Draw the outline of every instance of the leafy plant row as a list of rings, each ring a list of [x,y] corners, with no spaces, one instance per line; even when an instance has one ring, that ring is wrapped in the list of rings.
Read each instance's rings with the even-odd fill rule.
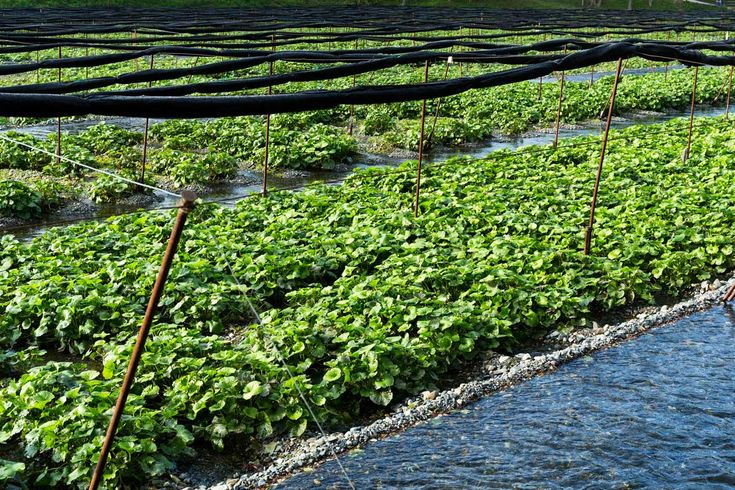
[[[361,171],[341,186],[316,185],[297,193],[272,193],[268,197],[245,200],[232,210],[203,204],[190,216],[104,480],[108,487],[164,473],[192,453],[196,440],[222,449],[238,438],[266,439],[277,433],[301,434],[312,426],[296,386],[301,389],[324,424],[347,423],[359,414],[434,385],[452,367],[485,349],[509,350],[554,328],[584,327],[596,314],[663,293],[675,295],[690,283],[709,278],[735,266],[734,243],[735,128],[719,118],[696,131],[690,160],[681,163],[687,122],[677,120],[660,126],[634,127],[613,134],[601,188],[592,255],[583,256],[581,249],[599,149],[599,137],[566,139],[556,151],[539,148],[497,152],[482,160],[460,158],[425,169],[419,218],[412,218],[415,161],[396,169]],[[147,213],[52,230],[24,245],[6,235],[0,241],[0,373],[0,477],[35,487],[62,485],[83,487],[88,481],[171,225],[172,215]],[[40,351],[61,350],[84,355],[76,362],[49,361]],[[254,325],[244,298],[247,293],[262,313],[263,326]],[[282,353],[293,379],[279,361]],[[226,258],[239,282],[229,275]]]

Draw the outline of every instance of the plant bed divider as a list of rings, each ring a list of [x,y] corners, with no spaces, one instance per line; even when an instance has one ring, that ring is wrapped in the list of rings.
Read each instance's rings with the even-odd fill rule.
[[[622,57],[617,63],[615,79],[611,91],[610,101],[607,116],[605,128],[603,136],[599,162],[597,169],[595,182],[590,210],[589,222],[586,229],[584,245],[584,255],[589,255],[593,230],[595,210],[598,196],[599,187],[607,146],[609,131],[611,126],[613,110],[621,73],[622,69]]]
[[[105,437],[98,461],[89,485],[89,490],[97,490],[102,479],[106,462],[110,452],[116,431],[120,421],[143,351],[150,329],[155,314],[183,231],[187,216],[194,207],[197,197],[193,192],[184,191],[181,196],[180,206],[164,255],[145,313],[128,366]]]

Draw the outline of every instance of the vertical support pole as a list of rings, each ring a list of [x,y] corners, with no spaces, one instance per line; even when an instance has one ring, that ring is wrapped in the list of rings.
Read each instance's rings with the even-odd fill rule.
[[[144,127],[144,136],[142,156],[142,162],[140,178],[139,182],[144,183],[145,172],[146,168],[147,158],[148,138],[149,134],[149,118],[146,117]],[[152,71],[154,64],[154,56],[155,55],[151,54],[150,63],[150,68]],[[152,81],[148,81],[148,87],[152,87]]]
[[[89,66],[86,66],[85,69],[85,78],[88,79],[89,77]],[[85,49],[85,56],[88,57],[89,57],[89,46],[86,46]],[[88,33],[85,33],[85,42],[88,42]]]
[[[193,68],[195,68],[197,65],[199,60],[199,56],[195,56],[195,61],[192,67]],[[191,83],[193,75],[193,73],[189,76],[187,84],[188,83]]]
[[[560,128],[561,113],[562,109],[563,96],[565,80],[565,72],[562,70],[561,74],[559,95],[557,111],[555,125],[555,135],[553,144],[553,148],[556,149],[558,145],[559,132]],[[564,48],[564,52],[566,55],[567,49],[566,44]]]
[[[135,71],[138,71],[139,69],[139,64],[137,56],[135,59],[134,57],[134,67]],[[132,37],[135,43],[137,44],[137,29],[134,29],[132,33]]]
[[[184,191],[177,216],[164,255],[135,344],[116,404],[113,411],[98,461],[89,485],[89,490],[96,490],[101,482],[103,473],[120,419],[124,410],[127,398],[133,382],[159,301],[162,295],[170,268],[180,240],[187,216],[194,206],[196,195],[189,191]]]
[[[593,87],[592,86],[594,83],[594,77],[595,69],[595,65],[592,65],[591,68],[590,74],[589,87]]]
[[[699,65],[696,64],[693,77],[692,92],[689,123],[688,134],[687,147],[683,156],[683,162],[687,161],[690,155],[691,147],[695,104],[698,75]]]
[[[603,166],[606,152],[609,132],[611,124],[614,105],[622,68],[622,58],[619,58],[617,63],[616,74],[613,87],[611,92],[610,101],[607,117],[605,130],[603,136],[600,157],[597,170],[591,205],[588,225],[586,229],[583,255],[589,255],[593,230],[595,209],[596,205]]]
[[[56,152],[56,163],[58,167],[61,163],[61,117],[57,117],[57,129]],[[58,82],[61,83],[62,79],[62,73],[60,65],[58,68]],[[62,48],[60,45],[58,48],[58,59],[61,60],[62,56]]]
[[[430,147],[434,135],[442,100],[441,98],[437,100],[437,103],[434,116],[431,130],[427,139],[427,147]],[[443,80],[446,80],[448,76],[449,64],[449,60],[447,60],[444,76]]]
[[[270,134],[270,128],[271,114],[267,114],[266,117],[265,140],[265,144],[264,165],[263,170],[262,193],[261,191],[262,196],[267,196],[267,185],[269,165],[269,156]],[[273,77],[274,69],[274,63],[272,60],[269,64],[269,76]],[[275,51],[275,34],[272,34],[272,51]],[[272,85],[269,85],[267,93],[268,95],[272,95]]]
[[[735,298],[735,284],[733,284],[726,292],[725,296],[723,298],[723,302],[727,302]]]
[[[560,122],[562,107],[564,89],[565,79],[565,72],[562,71],[561,76],[557,111],[556,115],[555,128],[555,133],[553,145],[553,148],[557,148],[558,144],[559,135],[560,127]]]
[[[538,82],[538,92],[537,99],[540,101],[542,98],[542,91],[543,77],[539,77]]]
[[[735,66],[731,66],[730,68],[728,85],[728,89],[726,102],[725,120],[729,119],[730,105],[732,88],[733,80],[733,71],[735,68]]]
[[[414,217],[418,216],[419,207],[420,189],[423,154],[425,120],[426,106],[426,99],[423,99],[420,120],[420,131],[417,168],[416,189],[414,207]],[[425,60],[424,77],[424,83],[428,82],[428,77],[429,61]]]
[[[354,105],[350,105],[350,112],[348,129],[348,133],[351,137],[353,135],[354,117]],[[354,88],[356,85],[356,75],[352,75],[352,87]],[[355,41],[354,50],[357,51],[358,47],[358,41],[356,38]]]

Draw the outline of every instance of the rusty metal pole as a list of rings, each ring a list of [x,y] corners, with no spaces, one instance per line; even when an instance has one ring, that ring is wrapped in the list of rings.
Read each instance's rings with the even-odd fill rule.
[[[348,128],[348,133],[351,137],[353,135],[354,117],[354,105],[350,105],[350,112]],[[352,75],[352,87],[355,88],[356,84],[356,75]],[[357,51],[358,47],[358,41],[356,38],[355,41],[354,50]]]
[[[195,68],[197,65],[199,60],[199,56],[195,56],[195,61],[192,67],[190,68]],[[189,76],[187,84],[188,83],[191,83],[193,75],[193,73]]]
[[[538,90],[537,99],[540,101],[542,98],[542,89],[543,77],[539,77],[538,82]]]
[[[414,207],[414,217],[418,217],[420,192],[421,174],[423,156],[424,136],[426,105],[426,99],[423,99],[420,120],[420,133],[419,142],[416,184],[416,189]],[[424,83],[428,82],[428,77],[429,61],[425,60],[424,77]]]
[[[733,71],[735,68],[735,66],[731,66],[730,68],[728,85],[728,89],[726,101],[726,104],[725,119],[729,119],[730,105],[732,88],[733,80]]]
[[[142,155],[142,164],[140,178],[139,182],[144,183],[145,172],[146,168],[147,158],[148,141],[149,133],[149,118],[146,117],[144,127],[144,137]],[[149,67],[152,71],[154,64],[154,56],[152,53]],[[152,81],[148,81],[148,87],[150,88],[152,85]]]
[[[87,65],[85,68],[85,78],[89,79],[89,68]],[[89,46],[86,46],[85,49],[85,56],[88,57],[89,57]],[[85,33],[85,43],[88,43],[88,33]]]
[[[57,117],[57,130],[56,153],[56,163],[58,167],[61,163],[61,117]],[[61,66],[58,66],[58,82],[61,83],[62,79],[62,75]],[[62,56],[62,48],[60,45],[58,48],[58,59],[61,60]]]
[[[139,64],[137,56],[133,61],[134,61],[134,70],[137,71],[139,70]],[[136,42],[137,40],[137,29],[134,29],[132,33],[133,42],[137,44]]]
[[[688,136],[687,147],[685,152],[683,156],[683,162],[687,161],[690,155],[692,139],[693,124],[697,85],[699,65],[695,66],[693,80],[691,102],[689,123],[688,132]]]
[[[264,167],[263,166],[262,196],[267,196],[267,187],[269,164],[270,129],[271,114],[267,114],[266,117],[265,140]],[[269,76],[273,77],[274,71],[274,63],[272,60],[269,64]],[[272,51],[275,51],[275,34],[272,34]],[[272,85],[268,85],[267,95],[272,95]]]
[[[434,116],[431,130],[427,139],[427,146],[430,147],[435,131],[436,126],[441,105],[442,98],[437,100],[437,104]],[[449,60],[447,61],[443,80],[446,80],[448,76],[449,64]]]
[[[601,151],[596,176],[590,211],[589,223],[586,229],[583,254],[589,256],[594,222],[595,209],[598,196],[601,174],[603,168],[607,145],[609,132],[611,124],[614,105],[622,68],[622,58],[619,58],[617,63],[616,74],[613,87],[611,92],[610,101],[607,117],[605,131],[603,137]]]
[[[595,69],[595,65],[592,65],[591,68],[589,84],[589,87],[592,87],[594,83],[594,77]]]
[[[163,292],[168,274],[181,237],[187,216],[194,207],[197,195],[189,191],[184,191],[177,216],[164,255],[135,344],[129,363],[105,437],[99,458],[88,488],[92,490],[96,490],[101,482],[103,473],[119,422],[123,413],[127,398],[135,376],[158,304]]]
[[[563,97],[565,78],[565,72],[562,71],[561,76],[557,111],[556,115],[555,128],[555,133],[553,145],[553,148],[557,148],[558,144],[560,125]]]
[[[727,302],[735,298],[735,284],[733,284],[727,291],[724,297],[723,298],[723,302]]]

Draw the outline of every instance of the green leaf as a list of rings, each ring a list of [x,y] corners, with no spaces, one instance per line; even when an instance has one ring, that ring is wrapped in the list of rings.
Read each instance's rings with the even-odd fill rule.
[[[334,382],[340,378],[342,374],[340,369],[336,367],[332,367],[325,373],[324,377],[324,381],[328,383]]]

